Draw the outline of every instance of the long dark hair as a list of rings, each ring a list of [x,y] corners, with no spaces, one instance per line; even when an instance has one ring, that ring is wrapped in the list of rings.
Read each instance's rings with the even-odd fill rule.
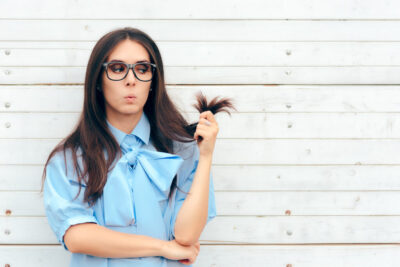
[[[162,58],[158,48],[155,43],[146,33],[134,28],[121,28],[108,33],[99,40],[94,47],[90,56],[86,71],[84,87],[84,99],[83,110],[75,129],[52,150],[45,164],[42,177],[42,192],[46,174],[46,168],[50,160],[56,152],[63,151],[66,161],[66,150],[71,148],[74,168],[77,174],[79,185],[84,177],[89,177],[85,180],[86,188],[83,200],[92,206],[101,195],[107,180],[107,174],[112,169],[114,160],[122,156],[121,149],[110,131],[106,122],[105,101],[101,88],[102,76],[102,65],[107,59],[112,49],[120,42],[127,39],[138,42],[146,49],[150,56],[151,63],[155,63],[157,67],[151,82],[151,90],[143,109],[149,119],[151,130],[150,136],[157,151],[173,153],[173,141],[188,142],[194,141],[193,137],[197,124],[189,124],[181,114],[171,100],[166,91]],[[198,94],[196,108],[201,112],[209,110],[215,113],[221,111],[229,112],[229,108],[234,109],[231,100],[226,98],[219,100],[215,98],[208,104],[206,99],[202,94]],[[81,153],[83,166],[83,170],[81,170],[77,161],[77,155],[78,149]],[[176,175],[171,185],[170,196],[176,184]],[[104,153],[104,149],[107,154],[107,161]],[[78,197],[81,187],[79,187]]]

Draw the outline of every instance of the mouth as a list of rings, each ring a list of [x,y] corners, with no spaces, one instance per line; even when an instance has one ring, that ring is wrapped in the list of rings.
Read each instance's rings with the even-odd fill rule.
[[[136,96],[132,95],[127,95],[129,96],[124,97],[125,99],[130,100],[136,99]]]

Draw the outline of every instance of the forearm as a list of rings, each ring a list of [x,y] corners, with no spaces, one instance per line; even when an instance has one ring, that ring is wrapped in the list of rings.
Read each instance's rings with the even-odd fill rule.
[[[208,211],[209,193],[210,173],[212,160],[212,156],[200,156],[199,161],[190,191],[182,205],[177,217],[175,224],[175,240],[183,245],[195,244],[199,238],[207,222]]]
[[[129,234],[111,230],[103,226],[92,223],[84,223],[72,226],[69,228],[64,236],[64,241],[69,250],[74,253],[78,253],[107,258],[124,258],[135,257],[158,256],[162,256],[162,249],[165,241],[142,235]]]

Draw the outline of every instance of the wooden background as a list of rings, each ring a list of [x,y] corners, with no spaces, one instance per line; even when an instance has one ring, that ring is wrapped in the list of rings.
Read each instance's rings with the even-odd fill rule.
[[[69,254],[60,246],[48,225],[39,191],[43,164],[53,146],[69,133],[76,122],[82,106],[84,73],[91,49],[96,41],[108,31],[125,26],[136,27],[148,33],[158,44],[165,62],[167,89],[189,119],[195,120],[198,116],[192,107],[195,93],[200,90],[210,97],[219,95],[234,98],[238,111],[230,116],[217,114],[220,129],[213,164],[218,216],[208,224],[201,238],[201,252],[195,266],[350,267],[400,266],[400,2],[396,0],[377,1],[373,0],[261,0],[147,1],[120,0],[116,1],[52,0],[0,0],[0,266],[68,266]]]

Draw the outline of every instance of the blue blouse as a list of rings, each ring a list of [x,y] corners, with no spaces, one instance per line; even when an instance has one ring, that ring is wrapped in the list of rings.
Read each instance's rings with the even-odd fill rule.
[[[145,235],[164,240],[171,240],[175,238],[174,227],[178,213],[192,184],[199,158],[199,151],[196,141],[186,143],[174,141],[174,154],[159,152],[154,147],[150,138],[150,124],[144,111],[137,125],[131,134],[127,134],[114,127],[107,121],[108,126],[121,148],[123,155],[115,164],[115,166],[109,173],[101,196],[92,207],[83,202],[85,186],[84,180],[78,198],[74,199],[78,192],[79,186],[76,174],[74,170],[71,151],[66,151],[66,158],[67,168],[65,168],[63,152],[57,152],[46,167],[46,177],[44,185],[44,206],[49,225],[64,248],[68,251],[63,239],[66,230],[72,225],[88,222],[93,222],[113,230],[126,233]],[[142,266],[147,267],[186,266],[174,260],[170,260],[163,257],[104,258],[72,252],[70,266],[77,267],[113,267]],[[207,222],[216,216],[216,209],[213,182],[210,174],[208,217]],[[183,192],[175,189],[170,200],[168,199],[171,184],[175,175],[177,175],[177,185]],[[78,163],[83,167],[81,156],[78,150]]]

